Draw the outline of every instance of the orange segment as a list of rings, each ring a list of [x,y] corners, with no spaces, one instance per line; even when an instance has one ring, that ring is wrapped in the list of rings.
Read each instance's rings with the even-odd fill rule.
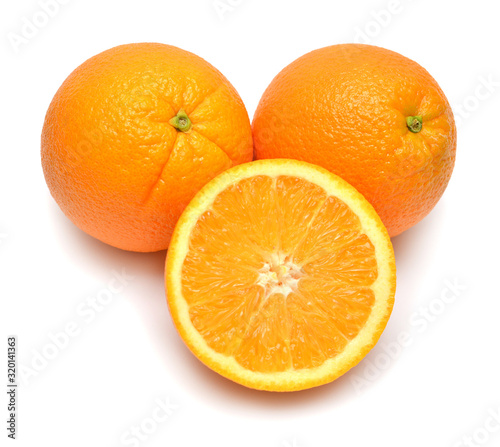
[[[350,340],[356,336],[366,322],[371,312],[374,301],[374,296],[373,291],[369,288],[354,288],[325,283],[320,291],[318,288],[315,280],[310,280],[304,280],[304,284],[300,291],[303,301],[308,303],[310,307],[316,313],[321,315],[337,329],[346,340]]]
[[[395,268],[392,247],[387,232],[371,206],[353,187],[324,169],[303,162],[288,160],[267,160],[246,164],[230,169],[206,185],[188,206],[177,224],[167,258],[166,279],[168,301],[176,327],[194,354],[214,370],[237,382],[253,388],[282,391],[309,388],[335,379],[361,360],[376,342],[387,322],[392,308],[395,288]]]
[[[279,216],[279,225],[280,249],[285,253],[295,252],[300,243],[307,240],[306,236],[313,221],[316,221],[315,216],[324,203],[327,198],[326,193],[322,188],[310,182],[306,182],[302,179],[289,176],[281,176],[276,179],[275,185],[276,205]],[[290,212],[289,207],[291,203],[301,212]]]
[[[309,276],[313,277],[319,281],[336,281],[342,283],[351,284],[354,286],[370,286],[377,277],[377,265],[374,248],[371,242],[365,234],[358,234],[355,238],[337,248],[337,251],[331,251],[327,252],[319,250],[316,256],[312,255],[312,259],[304,264],[303,269]]]
[[[354,239],[360,236],[361,225],[358,217],[349,209],[347,205],[335,197],[329,196],[322,205],[315,220],[314,225],[309,229],[307,237],[303,238],[301,242],[297,247],[295,253],[295,258],[301,263],[312,256],[317,257],[326,252],[335,252],[342,246]]]
[[[210,300],[190,306],[189,313],[194,326],[204,338],[209,346],[216,351],[228,355],[233,354],[239,347],[247,332],[249,322],[254,315],[258,314],[262,298],[263,293],[261,288],[255,286],[249,289],[241,289],[233,294],[219,295]]]
[[[285,371],[290,369],[291,365],[289,342],[289,322],[287,318],[287,306],[286,299],[283,294],[274,294],[264,299],[260,308],[252,317],[249,321],[247,330],[234,354],[236,361],[245,368],[253,371],[268,372]]]
[[[241,180],[220,193],[214,202],[213,207],[214,212],[220,215],[223,226],[236,235],[243,247],[253,245],[256,249],[269,251],[274,249],[278,243],[278,212],[275,202],[274,180],[267,176],[254,176],[256,177]]]

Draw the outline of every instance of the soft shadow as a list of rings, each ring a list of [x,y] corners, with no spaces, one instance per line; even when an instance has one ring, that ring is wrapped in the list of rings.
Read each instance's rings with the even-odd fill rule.
[[[259,410],[278,409],[282,412],[290,412],[307,405],[341,405],[343,401],[359,397],[352,383],[353,375],[361,375],[366,364],[362,362],[332,383],[307,390],[279,393],[253,390],[237,384],[219,375],[200,362],[187,348],[174,329],[165,300],[163,280],[166,251],[151,253],[138,253],[121,250],[101,242],[78,229],[59,209],[52,200],[50,206],[53,220],[69,258],[77,264],[101,277],[113,269],[120,270],[124,267],[127,272],[140,278],[141,293],[133,297],[133,304],[144,322],[144,326],[163,361],[168,372],[177,383],[181,383],[194,395],[203,396],[207,399],[228,400],[227,411],[232,411],[237,406],[252,406]],[[434,230],[435,221],[439,220],[439,210],[435,210],[420,223],[392,240],[396,257],[398,272],[398,281],[418,281],[419,275],[410,274],[405,266],[411,264],[414,254]],[[393,334],[399,332],[399,325],[390,323],[381,341],[390,341]],[[366,359],[373,359],[384,350],[379,342],[368,355]],[[411,307],[411,301],[397,293],[396,302],[405,301],[405,307]],[[171,370],[174,362],[176,370]]]
[[[418,299],[418,294],[422,283],[429,273],[432,264],[431,260],[434,255],[434,247],[438,245],[445,224],[444,213],[444,208],[443,204],[438,204],[433,211],[420,222],[408,230],[392,239],[396,259],[397,275],[396,295],[393,316],[399,317],[396,322],[391,316],[390,324],[398,331],[407,327],[408,317],[415,309],[415,303]]]
[[[265,409],[295,412],[297,408],[303,409],[305,405],[316,405],[323,402],[331,407],[332,403],[340,404],[345,400],[354,397],[355,391],[350,381],[353,369],[331,383],[310,389],[292,392],[272,392],[256,390],[245,387],[223,377],[206,366],[193,355],[179,337],[168,337],[168,348],[170,355],[175,355],[177,363],[175,368],[179,368],[178,375],[193,395],[203,395],[206,401],[213,399],[219,400],[223,399],[227,401],[227,411],[234,411],[235,407],[241,406],[246,407],[251,406],[261,411]],[[171,363],[172,357],[164,359],[166,363]]]
[[[440,227],[443,221],[444,211],[444,204],[439,203],[424,219],[411,228],[399,235],[391,239],[394,249],[397,264],[402,266],[414,258],[415,253],[419,251],[418,248],[423,246],[423,241],[425,241],[425,246],[431,247],[430,242],[439,233]]]
[[[126,251],[112,247],[88,235],[73,224],[59,209],[53,201],[50,205],[52,217],[63,247],[72,261],[99,277],[108,275],[110,270],[125,268],[126,272],[140,279],[141,291],[137,296],[133,296],[131,301],[142,320],[152,342],[162,357],[166,368],[176,381],[185,385],[194,395],[205,395],[207,399],[225,399],[230,402],[229,412],[235,405],[252,406],[260,409],[267,408],[293,411],[294,406],[323,401],[331,405],[332,400],[338,402],[352,395],[354,390],[349,382],[349,372],[332,383],[307,390],[288,393],[281,393],[253,390],[237,384],[214,372],[198,360],[189,350],[180,338],[173,326],[165,299],[163,282],[166,251],[151,253],[139,253]],[[174,357],[176,371],[171,370]]]
[[[152,253],[141,253],[122,250],[111,246],[102,242],[87,234],[74,225],[60,210],[52,199],[49,207],[54,226],[61,241],[61,244],[71,261],[99,277],[108,277],[111,269],[119,270],[124,269],[128,274],[140,276],[163,278],[166,250]]]

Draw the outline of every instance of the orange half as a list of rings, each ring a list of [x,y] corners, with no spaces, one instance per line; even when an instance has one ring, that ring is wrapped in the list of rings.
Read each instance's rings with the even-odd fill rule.
[[[248,387],[272,391],[288,391],[304,389],[331,382],[357,364],[376,343],[385,327],[393,307],[396,279],[394,254],[388,233],[373,208],[360,193],[339,177],[320,167],[296,160],[273,159],[251,162],[227,170],[208,183],[188,205],[176,226],[167,255],[166,276],[167,299],[176,328],[195,356],[219,374]]]

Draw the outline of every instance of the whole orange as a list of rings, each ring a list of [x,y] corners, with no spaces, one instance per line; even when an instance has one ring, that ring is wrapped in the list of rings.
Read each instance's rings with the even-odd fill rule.
[[[304,55],[282,70],[273,80],[261,98],[253,120],[253,135],[256,158],[292,158],[320,165],[343,178],[359,190],[375,208],[392,237],[399,234],[415,224],[428,214],[442,196],[453,170],[456,148],[456,129],[451,108],[442,90],[428,72],[417,63],[393,51],[369,45],[344,44],[322,48]]]
[[[50,192],[64,213],[81,229],[104,242],[122,249],[145,252],[167,249],[177,218],[196,192],[211,179],[229,167],[252,160],[252,138],[249,118],[243,103],[235,89],[221,73],[206,61],[191,53],[175,47],[156,43],[141,43],[118,46],[92,57],[72,72],[56,93],[47,112],[42,134],[41,153],[43,170]]]

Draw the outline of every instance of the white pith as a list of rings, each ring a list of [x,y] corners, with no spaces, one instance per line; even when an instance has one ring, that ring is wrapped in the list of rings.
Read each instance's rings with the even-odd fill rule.
[[[269,260],[265,262],[262,268],[258,271],[259,275],[257,283],[265,289],[265,299],[274,294],[283,294],[285,298],[292,292],[297,291],[298,284],[304,273],[300,266],[297,265],[286,255],[280,252],[271,254]]]

